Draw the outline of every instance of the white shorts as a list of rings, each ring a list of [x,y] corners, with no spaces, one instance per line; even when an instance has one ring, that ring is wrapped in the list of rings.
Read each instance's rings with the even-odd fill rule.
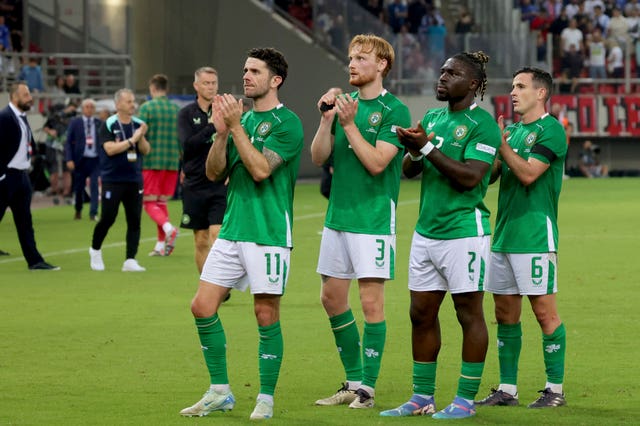
[[[237,289],[243,291],[249,286],[252,294],[266,294],[283,295],[284,293],[289,273],[290,256],[291,248],[285,247],[260,245],[252,242],[236,242],[217,238],[205,261],[200,279],[209,283],[224,287]]]
[[[333,230],[325,227],[322,235],[317,272],[326,276],[343,279],[380,278],[385,280],[394,279],[395,249],[396,235],[378,235],[353,233]]]
[[[512,295],[516,294],[525,295],[540,295],[553,294],[557,292],[557,256],[555,252],[527,254],[503,253],[491,252],[490,272],[486,290],[494,294]]]
[[[444,240],[431,239],[414,232],[411,247],[409,265],[408,288],[413,291],[448,291],[452,294],[483,291],[487,276],[488,262],[490,251],[490,236],[483,236]]]

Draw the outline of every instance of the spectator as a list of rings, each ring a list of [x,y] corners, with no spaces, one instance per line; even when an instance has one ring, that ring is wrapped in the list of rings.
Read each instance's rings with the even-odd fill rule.
[[[593,19],[595,15],[595,9],[598,5],[603,11],[604,9],[604,3],[600,0],[585,0],[581,3],[584,5],[584,9],[585,11],[588,15],[590,19]]]
[[[587,41],[587,47],[589,54],[589,78],[598,78],[602,79],[607,78],[606,67],[605,68],[606,60],[606,48],[602,36],[602,34],[599,28],[595,28],[592,33],[591,39]]]
[[[553,20],[560,16],[563,8],[564,8],[562,0],[545,0],[542,7],[546,10],[550,19]]]
[[[13,51],[12,47],[11,36],[11,32],[5,22],[5,16],[0,14],[0,42],[4,47],[4,51],[9,52]]]
[[[580,154],[579,169],[583,176],[589,178],[593,178],[608,177],[608,165],[602,165],[599,160],[600,148],[598,145],[593,144],[591,140],[586,140],[583,144],[582,150]]]
[[[568,27],[563,30],[560,35],[560,39],[561,41],[560,45],[562,53],[562,56],[564,56],[571,52],[571,46],[575,47],[575,51],[581,51],[583,47],[583,39],[584,37],[582,31],[577,27],[578,21],[574,18],[569,19],[569,23]]]
[[[600,29],[604,35],[606,33],[607,35],[611,19],[611,18],[604,13],[603,8],[599,5],[595,5],[594,9],[592,21],[595,27]],[[626,34],[626,27],[625,32]]]
[[[634,42],[639,38],[640,34],[640,10],[632,8],[629,13],[626,17],[629,35]]]
[[[99,163],[97,143],[98,131],[103,122],[93,116],[96,109],[95,101],[91,99],[84,99],[81,104],[82,116],[71,120],[66,136],[65,157],[67,169],[73,173],[73,183],[75,199],[75,220],[81,219],[81,213],[84,202],[86,179],[90,178],[90,206],[89,217],[91,221],[96,221],[98,210],[99,188],[98,184],[99,172]]]
[[[607,42],[609,48],[609,52],[607,58],[607,70],[610,78],[623,78],[624,75],[623,53],[616,39],[608,39]]]
[[[626,49],[626,45],[629,38],[629,23],[627,19],[623,16],[619,8],[613,8],[613,15],[609,21],[608,30],[602,34],[607,34],[607,38],[615,39],[619,44],[622,50]]]
[[[458,49],[462,51],[467,50],[465,46],[466,35],[474,31],[475,23],[472,16],[470,12],[465,6],[461,7],[459,16],[455,26],[455,32],[458,46],[457,44]]]
[[[48,118],[44,125],[43,130],[47,136],[45,143],[46,145],[46,161],[47,167],[50,177],[50,190],[53,197],[53,203],[57,205],[61,202],[60,197],[64,200],[66,204],[71,204],[71,174],[64,160],[64,147],[66,140],[66,133],[70,121],[76,114],[76,105],[72,103],[68,105],[56,104],[51,107],[50,113]]]
[[[406,5],[403,0],[394,0],[387,6],[388,23],[394,33],[398,33],[405,22],[408,16],[408,9]]]
[[[522,21],[528,21],[530,24],[538,14],[539,10],[535,4],[533,4],[531,0],[520,0],[520,4],[521,18]]]
[[[530,29],[533,31],[540,31],[542,34],[545,40],[551,24],[553,20],[550,18],[546,9],[541,9],[540,11],[533,19],[530,23]]]
[[[75,76],[73,73],[69,73],[65,75],[64,89],[65,93],[70,94],[81,94],[80,88]]]
[[[631,15],[633,10],[640,12],[640,5],[637,0],[627,0],[625,5],[624,6],[624,12],[625,16],[627,16]]]
[[[305,25],[306,27],[311,28],[313,27],[313,9],[309,1],[310,0],[294,0],[292,4],[289,6],[288,11],[290,15]]]
[[[581,3],[579,3],[579,0],[570,0],[568,4],[565,6],[566,14],[567,12],[567,17],[570,19],[575,17],[575,15],[579,13]]]
[[[38,60],[34,57],[30,57],[27,64],[22,67],[18,77],[18,79],[26,82],[31,92],[43,92],[45,91],[42,73],[40,65],[38,65]]]
[[[65,81],[64,77],[60,75],[59,75],[55,77],[53,88],[52,86],[49,90],[50,94],[62,95],[66,93],[64,89]]]
[[[413,34],[417,34],[422,18],[427,12],[427,6],[425,0],[411,0],[408,6],[407,15],[408,13],[407,21],[409,28],[409,32]]]

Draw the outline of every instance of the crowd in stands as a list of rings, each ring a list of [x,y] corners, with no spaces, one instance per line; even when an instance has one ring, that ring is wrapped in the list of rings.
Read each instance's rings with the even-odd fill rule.
[[[412,91],[431,93],[432,87],[423,83],[435,81],[438,69],[448,52],[462,49],[465,35],[475,31],[475,25],[471,12],[464,7],[458,12],[458,20],[452,25],[447,25],[434,0],[358,0],[354,2],[339,0],[264,0],[267,4],[276,6],[303,24],[319,38],[343,55],[347,48],[346,42],[355,34],[372,32],[389,40],[400,53],[401,58],[392,71],[392,77],[416,81],[407,87]],[[450,36],[447,26],[453,30],[454,35]]]
[[[392,77],[417,81],[412,90],[430,92],[431,86],[420,83],[433,81],[441,64],[448,52],[465,49],[464,38],[477,30],[472,13],[464,6],[457,12],[455,22],[446,22],[437,6],[440,2],[429,0],[359,0],[352,2],[340,0],[264,0],[288,13],[338,52],[346,52],[346,42],[354,33],[373,32],[391,41],[402,58],[398,68],[392,71]],[[538,66],[551,71],[561,83],[560,87],[564,92],[573,93],[578,91],[577,79],[581,77],[602,78],[623,78],[625,50],[631,48],[632,68],[640,78],[640,51],[640,44],[636,43],[640,34],[640,0],[514,0],[514,8],[520,8],[522,20],[528,22],[531,30],[536,32]],[[553,63],[547,64],[547,37],[553,40]],[[359,4],[359,11],[353,8],[354,3]],[[363,9],[370,13],[363,17]]]
[[[559,89],[568,93],[575,93],[579,91],[577,79],[583,77],[600,78],[624,78],[624,61],[626,50],[630,48],[631,68],[640,73],[636,60],[640,59],[638,38],[640,34],[640,3],[636,0],[518,0],[522,19],[529,22],[530,30],[539,31],[538,58],[541,62],[546,60],[547,37],[552,37],[553,45],[553,72],[562,82]]]

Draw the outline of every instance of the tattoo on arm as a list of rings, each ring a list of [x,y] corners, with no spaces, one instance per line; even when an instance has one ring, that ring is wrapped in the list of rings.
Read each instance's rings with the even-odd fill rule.
[[[280,155],[273,151],[267,148],[263,148],[262,152],[266,159],[272,172],[278,168],[278,167],[284,163],[284,161]]]

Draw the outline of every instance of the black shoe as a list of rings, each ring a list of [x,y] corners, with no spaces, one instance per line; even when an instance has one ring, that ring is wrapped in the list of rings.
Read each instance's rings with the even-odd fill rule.
[[[44,261],[29,266],[30,271],[31,270],[49,270],[56,271],[61,269],[60,267],[56,266],[54,266]]]
[[[77,211],[76,211],[74,215],[74,220],[80,220],[81,218],[81,212]]]
[[[3,250],[0,250],[0,256],[10,256],[10,253],[7,252]]]
[[[528,405],[528,408],[538,408],[557,407],[566,405],[566,401],[564,395],[565,394],[561,394],[552,392],[550,388],[543,389],[545,390],[540,390],[541,396],[537,400],[532,403]]]
[[[481,406],[516,406],[520,403],[517,398],[501,390],[491,389],[490,395],[483,399],[479,401],[475,401],[475,404]]]

